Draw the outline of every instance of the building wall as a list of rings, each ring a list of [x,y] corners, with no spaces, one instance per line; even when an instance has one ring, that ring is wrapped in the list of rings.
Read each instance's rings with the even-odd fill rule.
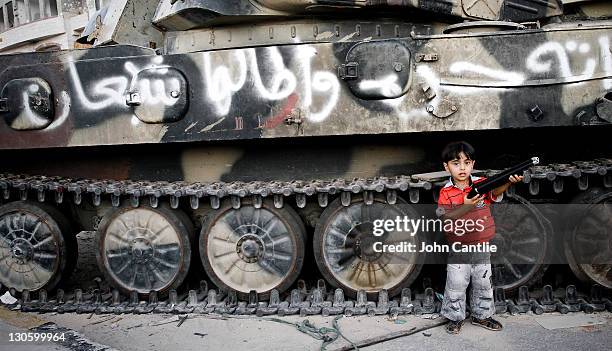
[[[27,52],[44,50],[63,49],[78,47],[76,40],[87,23],[89,17],[111,0],[0,0],[0,53]]]

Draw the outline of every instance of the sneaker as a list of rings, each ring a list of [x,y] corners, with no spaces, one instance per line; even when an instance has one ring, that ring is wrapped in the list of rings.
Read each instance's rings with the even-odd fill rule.
[[[480,326],[486,329],[494,331],[498,331],[502,329],[502,324],[496,320],[491,317],[484,319],[480,319],[473,317],[471,319],[471,324]]]
[[[446,331],[450,334],[458,334],[460,331],[462,327],[464,321],[463,320],[459,321],[454,321],[450,320],[446,326]]]

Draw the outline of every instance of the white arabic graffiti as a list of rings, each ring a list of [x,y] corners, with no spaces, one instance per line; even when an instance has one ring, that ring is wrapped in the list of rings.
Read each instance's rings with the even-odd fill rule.
[[[398,83],[398,76],[395,74],[390,74],[378,80],[362,80],[359,85],[360,89],[365,90],[372,90],[379,91],[381,95],[390,98],[398,96],[402,91],[402,87]]]
[[[508,83],[517,84],[524,82],[525,78],[523,74],[517,72],[513,72],[502,70],[489,68],[481,65],[475,64],[470,62],[460,61],[461,62],[456,62],[450,65],[449,70],[452,73],[457,74],[461,74],[465,72],[469,72],[478,73],[489,78],[498,80],[507,81]]]
[[[210,103],[217,118],[226,118],[241,91],[256,95],[257,99],[273,102],[282,101],[294,94],[298,97],[297,104],[303,111],[306,118],[312,122],[322,122],[332,114],[340,99],[341,85],[332,66],[315,71],[313,63],[319,53],[315,47],[308,45],[297,45],[283,48],[288,55],[282,55],[279,47],[238,49],[225,51],[204,52],[195,57],[201,59],[201,77],[204,88],[203,97]],[[461,77],[470,75],[501,83],[499,88],[487,87],[489,93],[494,89],[505,89],[523,85],[535,77],[566,78],[579,82],[595,77],[600,78],[604,89],[612,89],[612,54],[608,36],[602,36],[593,41],[583,42],[575,40],[545,42],[526,54],[522,69],[505,70],[499,67],[490,67],[482,63],[465,60],[449,63],[448,72]],[[75,62],[69,61],[69,71],[77,98],[88,110],[99,110],[114,105],[130,110],[126,103],[126,92],[136,90],[140,93],[142,102],[170,106],[178,101],[168,93],[181,88],[178,79],[163,79],[163,57],[157,56],[148,63],[141,66],[129,61],[125,63],[120,72],[94,82],[86,89],[81,82]],[[444,95],[452,94],[465,96],[482,92],[483,87],[446,84],[442,82],[436,71],[426,64],[417,64],[414,81],[425,83],[437,95],[424,103],[436,110]],[[405,96],[395,99],[386,99],[381,102],[393,108],[397,116],[403,119],[429,116],[423,105],[417,106]],[[388,97],[397,96],[402,90],[394,73],[376,80],[362,80],[359,87],[364,90],[375,90]],[[160,75],[160,79],[135,79],[141,70],[154,67],[159,69],[155,73]],[[290,68],[284,57],[292,57],[292,64]],[[133,118],[133,123],[139,123],[138,118]]]
[[[337,77],[333,73],[326,71],[321,71],[311,72],[312,58],[317,54],[316,49],[310,46],[297,46],[297,55],[301,59],[300,64],[301,78],[304,83],[302,89],[303,100],[301,106],[305,111],[311,111],[307,115],[308,119],[313,122],[320,122],[325,120],[330,114],[335,107],[339,98],[340,88],[340,84]],[[320,106],[319,110],[315,112],[314,106]]]
[[[292,54],[298,61],[298,74],[300,79],[286,66],[278,47],[270,47],[257,51],[253,48],[233,50],[229,52],[209,52],[203,53],[203,70],[202,74],[206,87],[206,96],[213,105],[218,116],[226,116],[230,111],[234,94],[246,87],[252,87],[261,99],[272,101],[279,101],[285,99],[294,93],[299,93],[300,99],[300,106],[308,112],[306,116],[310,121],[319,122],[327,118],[335,106],[339,97],[340,85],[338,79],[333,73],[325,71],[311,72],[312,59],[316,54],[316,50],[310,46],[297,46]],[[319,106],[318,111],[313,105]],[[298,87],[298,81],[303,83]]]
[[[553,70],[554,57],[557,63],[556,67],[560,77],[565,78],[572,77],[575,75],[570,65],[570,58],[566,51],[572,52],[575,51],[575,42],[572,46],[571,42],[565,46],[558,42],[549,42],[541,45],[533,50],[526,60],[526,65],[529,70],[535,73],[549,72]],[[584,70],[579,74],[588,77],[592,76],[595,71],[597,61],[593,58],[586,58],[585,63]],[[590,49],[587,43],[580,44],[581,49],[580,52],[583,53],[588,52]],[[566,50],[567,45],[572,50]]]
[[[601,56],[601,62],[603,66],[605,74],[609,77],[603,80],[603,85],[605,89],[612,89],[612,78],[610,78],[612,75],[612,52],[609,41],[607,37],[602,37],[597,41],[599,41]]]
[[[128,74],[128,76],[124,75],[111,76],[98,81],[91,87],[90,91],[86,92],[82,84],[79,73],[73,60],[68,60],[69,72],[78,98],[84,107],[90,110],[98,110],[106,108],[112,105],[124,106],[127,110],[126,99],[126,95],[127,90],[139,92],[142,103],[161,104],[167,106],[171,106],[177,102],[177,99],[171,97],[170,92],[174,90],[180,90],[180,82],[176,79],[151,79],[145,78],[135,79],[140,71],[151,68],[160,68],[155,73],[163,77],[164,73],[163,59],[160,55],[152,59],[150,63],[140,67],[129,61],[124,63],[124,69]]]
[[[556,79],[560,81],[574,81],[578,82],[594,78],[597,72],[599,78],[603,78],[602,83],[605,89],[609,89],[612,85],[612,81],[609,77],[612,73],[612,54],[610,50],[609,39],[606,35],[598,38],[599,50],[592,50],[591,44],[587,42],[580,43],[574,40],[569,40],[565,42],[552,41],[543,43],[534,49],[526,56],[524,69],[517,71],[510,71],[502,69],[489,67],[484,65],[466,61],[453,62],[449,66],[449,72],[458,76],[468,73],[476,74],[476,76],[489,78],[494,82],[500,82],[504,86],[520,86],[530,80],[534,73],[546,77],[547,72],[551,79]]]

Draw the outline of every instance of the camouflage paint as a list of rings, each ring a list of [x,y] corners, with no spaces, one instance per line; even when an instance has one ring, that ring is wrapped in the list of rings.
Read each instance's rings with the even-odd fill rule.
[[[610,52],[610,22],[601,22],[587,25],[565,25],[537,30],[467,34],[415,35],[411,38],[389,39],[369,39],[337,43],[300,44],[257,48],[242,48],[171,55],[154,55],[151,50],[122,46],[54,53],[44,58],[36,57],[29,62],[12,55],[0,58],[6,69],[0,77],[0,86],[16,78],[40,77],[48,82],[54,93],[56,118],[50,126],[42,130],[16,131],[0,123],[0,149],[180,142],[290,137],[492,129],[511,127],[575,126],[575,114],[606,94],[612,85],[612,60]],[[394,72],[392,63],[372,50],[365,59],[380,61],[381,71],[372,75],[378,79],[363,79],[355,84],[337,77],[338,67],[345,63],[341,60],[354,45],[375,45],[382,41],[387,45],[397,45],[408,49],[412,56],[411,66]],[[156,115],[160,123],[143,123],[137,109],[158,111],[164,106],[164,112]],[[398,98],[385,98],[402,89],[397,80],[408,75],[408,92]],[[140,106],[129,106],[125,93],[133,90],[140,93]],[[375,99],[365,100],[356,97],[351,90],[374,90]],[[532,118],[530,111],[536,107],[542,111],[541,118]],[[436,60],[423,59],[421,55],[438,55]],[[288,125],[284,122],[288,118],[300,122]],[[186,83],[181,87],[177,77],[183,76]],[[179,119],[170,123],[162,122],[169,118]],[[180,98],[186,106],[177,108]],[[501,39],[506,45],[497,45]]]

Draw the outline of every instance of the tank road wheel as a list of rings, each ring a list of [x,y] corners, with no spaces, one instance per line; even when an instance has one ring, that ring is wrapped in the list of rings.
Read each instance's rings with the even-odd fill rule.
[[[200,256],[206,272],[213,283],[223,290],[234,289],[241,298],[247,298],[249,291],[255,290],[261,299],[267,299],[272,289],[277,289],[282,293],[292,285],[301,271],[305,252],[305,240],[306,234],[304,225],[297,213],[288,206],[278,209],[269,201],[264,201],[259,209],[244,201],[239,209],[234,209],[228,201],[219,209],[211,212],[204,218],[199,242]]]
[[[42,289],[51,290],[56,287],[62,278],[73,266],[70,256],[76,258],[77,252],[69,252],[74,248],[69,237],[72,233],[67,220],[58,210],[48,205],[24,201],[17,201],[0,206],[0,282],[3,286],[14,289],[18,292],[25,290],[34,291]]]
[[[380,289],[387,289],[391,296],[396,295],[405,287],[411,285],[420,272],[424,259],[424,254],[390,253],[378,253],[373,251],[372,246],[377,240],[389,245],[407,241],[420,246],[418,235],[412,237],[405,232],[387,232],[379,237],[373,236],[373,220],[378,219],[394,219],[398,217],[420,218],[417,212],[398,197],[396,205],[387,204],[382,197],[375,197],[372,205],[366,205],[361,198],[355,195],[348,206],[343,206],[340,198],[333,201],[324,211],[316,226],[313,241],[316,262],[323,276],[332,284],[343,289],[346,293],[354,298],[358,290],[365,290],[372,299]]]
[[[511,195],[506,194],[503,202],[491,205],[492,214],[495,220],[496,234],[491,243],[497,245],[498,252],[492,254],[492,261],[501,263],[492,264],[494,286],[503,288],[507,292],[513,292],[523,285],[531,285],[541,278],[548,267],[546,263],[549,252],[552,226],[539,210],[525,199],[515,194]],[[502,252],[503,256],[497,257]]]
[[[98,249],[96,253],[98,264],[109,283],[126,294],[132,291],[147,295],[152,289],[162,294],[179,287],[188,273],[191,257],[191,239],[193,235],[193,227],[186,215],[177,210],[172,210],[167,207],[161,206],[157,208],[145,207],[133,208],[127,207],[114,210],[101,221],[96,238],[96,245]]]
[[[612,264],[609,263],[612,256],[612,191],[594,188],[576,198],[572,203],[583,204],[576,209],[581,213],[567,216],[579,220],[572,223],[567,237],[564,241],[564,250],[570,267],[576,276],[582,281],[596,283],[608,288],[612,288]],[[593,259],[593,264],[579,264],[580,258]]]

